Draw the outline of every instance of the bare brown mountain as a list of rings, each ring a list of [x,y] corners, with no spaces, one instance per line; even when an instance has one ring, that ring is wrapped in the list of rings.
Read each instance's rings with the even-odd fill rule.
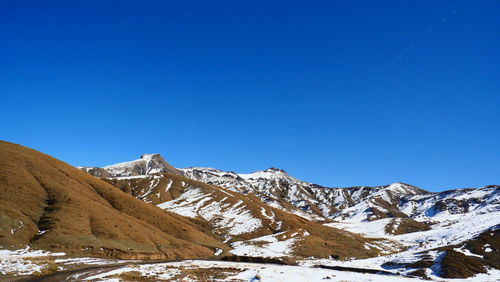
[[[4,248],[15,249],[29,245],[33,248],[37,248],[54,251],[61,251],[74,255],[97,256],[124,258],[174,259],[201,258],[211,258],[216,249],[227,249],[226,245],[220,242],[218,236],[180,216],[144,202],[101,180],[47,155],[16,144],[0,141],[0,245]]]

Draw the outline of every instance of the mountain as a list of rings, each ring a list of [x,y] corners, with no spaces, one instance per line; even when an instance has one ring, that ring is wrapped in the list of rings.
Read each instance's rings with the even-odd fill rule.
[[[10,269],[26,269],[19,256],[30,261],[30,269],[40,269],[30,256],[40,250],[64,253],[84,262],[87,256],[129,259],[216,259],[287,263],[294,262],[303,266],[319,266],[329,269],[353,269],[427,278],[464,278],[483,273],[490,279],[493,269],[500,269],[500,186],[492,185],[479,188],[457,189],[433,193],[405,183],[397,183],[373,187],[325,187],[299,180],[281,169],[271,168],[246,174],[196,167],[176,169],[157,154],[146,154],[134,161],[103,167],[82,167],[78,169],[37,151],[7,142],[0,142],[0,247],[0,264]],[[62,259],[51,259],[55,264]]]
[[[163,172],[163,166],[152,170],[131,170],[139,164],[148,164],[142,157],[137,160],[93,169],[79,168],[89,173],[102,170],[113,177],[102,178],[102,173],[93,175],[102,179],[139,199],[168,211],[190,218],[192,222],[212,230],[231,246],[231,254],[244,256],[299,257],[335,257],[339,258],[358,257],[369,257],[393,251],[399,247],[386,240],[374,240],[332,227],[325,226],[320,222],[311,221],[309,216],[288,203],[282,202],[291,209],[285,209],[270,202],[263,201],[259,194],[248,193],[243,186],[239,189],[227,189],[221,186],[203,182],[188,178],[189,174],[183,169],[177,169],[174,174]],[[275,168],[259,174],[237,176],[230,172],[237,180],[253,183],[254,179],[263,179],[278,172],[283,177],[282,181],[298,181]],[[280,251],[269,251],[280,245]],[[163,159],[156,154],[157,159]]]
[[[272,168],[248,174],[237,174],[233,172],[226,172],[210,168],[193,168],[179,169],[182,174],[192,179],[238,191],[242,193],[255,193],[267,203],[285,209],[296,208],[311,215],[326,218],[336,219],[344,217],[354,216],[354,212],[359,209],[362,204],[363,214],[355,214],[367,220],[373,220],[381,218],[397,216],[405,216],[394,206],[403,196],[427,194],[428,192],[417,187],[402,183],[395,183],[390,185],[375,187],[330,188],[302,181],[288,175],[283,169]]]
[[[95,176],[106,178],[106,177],[129,176],[135,176],[152,174],[160,172],[164,172],[175,175],[180,175],[179,171],[164,160],[160,154],[144,154],[138,159],[133,161],[125,162],[107,166],[102,168],[96,167],[79,167],[80,169],[89,173]]]
[[[370,257],[394,251],[397,246],[393,246],[389,240],[373,240],[310,220],[268,205],[259,198],[252,194],[242,194],[222,187],[201,182],[177,175],[172,175],[165,173],[156,173],[151,175],[109,178],[104,180],[139,199],[157,206],[165,210],[190,218],[192,222],[209,229],[221,237],[231,248],[230,253],[239,256],[270,257],[336,257],[342,259],[356,257]]]
[[[243,174],[211,168],[191,167],[177,170],[178,174],[151,174],[146,172],[139,176],[129,176],[118,174],[105,180],[138,198],[172,212],[184,215],[201,225],[211,229],[224,238],[229,245],[233,254],[263,256],[299,256],[325,257],[346,258],[349,253],[358,260],[338,262],[322,259],[318,262],[343,266],[350,265],[370,268],[391,269],[405,274],[425,277],[438,276],[451,278],[468,277],[498,267],[500,216],[500,186],[493,185],[480,188],[459,189],[433,193],[405,183],[396,183],[373,187],[325,187],[300,180],[291,176],[282,169],[272,168],[247,174]],[[344,240],[339,228],[365,237],[364,245],[368,250],[379,249],[381,257],[358,259],[371,256],[353,248],[344,253],[327,243],[325,248],[315,248],[326,243],[318,241],[314,237],[325,239],[325,234],[332,234],[326,241],[336,244]],[[301,244],[306,244],[307,248],[300,248]],[[336,229],[321,229],[326,226]],[[353,242],[363,242],[359,238]],[[455,263],[462,265],[456,268]]]
[[[0,246],[9,249],[23,248],[27,247],[52,251],[60,251],[77,256],[95,256],[121,258],[176,259],[199,258],[211,258],[216,250],[227,250],[228,246],[221,242],[220,237],[208,230],[193,223],[178,214],[171,213],[137,199],[106,182],[92,176],[47,155],[19,145],[0,141]],[[142,167],[140,163],[126,168],[125,173],[133,173],[128,168]]]
[[[385,239],[368,239],[363,236],[315,222],[267,205],[254,195],[246,195],[184,177],[178,172],[166,166],[159,155],[143,155],[139,160],[101,168],[114,177],[106,178],[94,177],[83,171],[92,172],[86,168],[78,169],[42,153],[16,144],[0,142],[0,245],[12,250],[28,248],[65,253],[72,256],[92,256],[127,259],[177,259],[212,258],[225,256],[244,257],[269,257],[294,258],[316,257],[344,259],[355,257],[368,258],[395,251],[399,247]]]

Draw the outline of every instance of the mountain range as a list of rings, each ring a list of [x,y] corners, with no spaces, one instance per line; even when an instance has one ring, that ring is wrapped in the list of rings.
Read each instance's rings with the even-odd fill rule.
[[[62,252],[75,257],[96,257],[122,259],[154,259],[177,260],[193,259],[232,260],[278,260],[282,263],[372,269],[391,271],[410,277],[424,277],[465,278],[500,268],[500,186],[492,185],[479,188],[456,189],[442,192],[429,192],[406,183],[395,183],[373,187],[325,187],[296,179],[281,169],[271,168],[246,174],[201,167],[175,168],[157,154],[143,154],[139,159],[103,167],[75,167],[29,148],[2,141],[0,147],[0,247],[12,250],[26,247],[54,252]]]

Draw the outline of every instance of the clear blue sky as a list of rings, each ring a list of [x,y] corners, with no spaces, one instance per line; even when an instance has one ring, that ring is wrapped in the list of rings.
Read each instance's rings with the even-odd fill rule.
[[[434,191],[452,188],[500,184],[500,33],[500,1],[147,1],[44,1],[0,0],[0,92],[1,98],[0,139],[35,148],[74,165],[98,166],[135,159],[142,153],[160,152],[174,166],[207,166],[240,172],[248,172],[273,166],[285,169],[292,175],[307,181],[330,186],[378,185],[401,181]]]

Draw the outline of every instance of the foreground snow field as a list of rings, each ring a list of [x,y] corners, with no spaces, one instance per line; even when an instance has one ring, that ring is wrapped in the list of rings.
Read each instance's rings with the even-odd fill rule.
[[[258,278],[262,281],[284,281],[288,282],[319,281],[329,280],[338,281],[418,281],[419,279],[410,278],[399,276],[359,273],[353,272],[332,270],[302,266],[287,266],[267,264],[241,263],[214,261],[201,261],[196,260],[180,262],[129,266],[109,271],[82,273],[69,277],[71,279],[76,279],[96,281],[121,281],[131,276],[136,277],[140,276],[157,280],[199,281],[201,272],[204,278],[209,280],[224,281],[259,281]],[[500,271],[495,270],[488,274],[478,275],[472,278],[466,279],[453,279],[453,281],[496,281],[500,276]],[[435,277],[435,281],[450,281],[441,278]],[[191,276],[195,274],[199,276]]]
[[[2,275],[18,276],[19,275],[31,275],[42,272],[49,267],[53,267],[53,271],[57,271],[77,268],[81,266],[89,266],[96,265],[100,266],[104,265],[126,263],[132,263],[137,262],[132,260],[121,260],[105,259],[85,257],[75,258],[67,257],[65,253],[61,252],[57,253],[49,252],[38,250],[30,250],[28,246],[26,249],[12,250],[0,250],[0,281],[4,281]]]
[[[157,263],[134,261],[112,260],[89,258],[68,258],[62,253],[52,253],[25,249],[23,250],[10,251],[4,250],[0,251],[0,270],[2,275],[28,275],[38,272],[47,267],[47,263],[57,264],[57,271],[66,270],[74,270],[68,274],[53,277],[59,281],[125,281],[147,279],[152,279],[156,281],[199,281],[200,279],[212,281],[256,281],[257,277],[263,281],[280,281],[293,282],[330,280],[335,281],[417,281],[421,279],[406,277],[396,271],[392,271],[395,275],[362,273],[356,272],[318,268],[317,265],[334,266],[346,266],[375,269],[386,272],[392,272],[376,266],[385,261],[383,257],[364,260],[355,260],[348,262],[342,262],[324,259],[318,260],[313,259],[300,261],[298,266],[279,265],[273,264],[245,263],[218,261],[188,260],[179,262]],[[443,279],[429,272],[429,277],[435,281],[500,281],[500,270],[491,269],[487,274],[480,274],[467,279]]]

